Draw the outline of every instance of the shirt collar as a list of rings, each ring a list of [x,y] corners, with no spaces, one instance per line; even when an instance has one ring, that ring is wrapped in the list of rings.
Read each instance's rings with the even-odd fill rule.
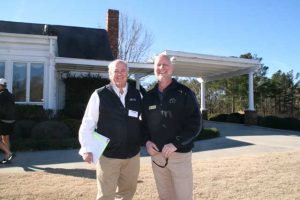
[[[113,89],[117,95],[118,94],[119,94],[120,89],[114,84],[112,84]],[[128,89],[128,84],[127,82],[124,88],[123,87],[123,91],[124,93],[122,94],[126,94]]]

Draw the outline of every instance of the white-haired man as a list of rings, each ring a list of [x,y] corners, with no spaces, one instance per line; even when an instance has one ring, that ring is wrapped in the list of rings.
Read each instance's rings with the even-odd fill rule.
[[[141,97],[139,91],[127,83],[128,73],[128,68],[126,62],[118,59],[110,63],[108,67],[109,71],[110,84],[96,90],[91,96],[86,109],[79,132],[79,138],[83,160],[91,164],[93,158],[89,144],[90,144],[91,136],[95,129],[101,134],[109,138],[110,142],[97,163],[97,182],[98,190],[97,199],[114,199],[118,197],[125,200],[131,200],[136,190],[138,176],[140,168],[140,122],[139,117],[141,113]]]

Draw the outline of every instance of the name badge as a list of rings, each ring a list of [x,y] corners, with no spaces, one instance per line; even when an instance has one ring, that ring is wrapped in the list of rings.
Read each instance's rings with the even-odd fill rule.
[[[138,116],[138,112],[137,111],[129,110],[128,115],[128,116],[137,118]]]
[[[151,110],[156,109],[156,105],[151,105],[153,106],[149,106],[149,110]]]

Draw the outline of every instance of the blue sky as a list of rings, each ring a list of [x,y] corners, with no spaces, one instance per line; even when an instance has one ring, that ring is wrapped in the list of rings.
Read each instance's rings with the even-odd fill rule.
[[[75,26],[97,28],[105,28],[106,13],[108,9],[116,9],[132,18],[139,20],[154,37],[154,43],[151,51],[153,55],[165,50],[173,50],[224,56],[237,56],[249,52],[263,58],[262,63],[269,66],[268,77],[278,70],[287,72],[293,69],[295,73],[300,71],[300,0],[254,0],[250,1],[238,0],[188,0],[184,1],[158,0],[52,0],[48,1],[36,0],[1,0],[0,20],[25,22]]]

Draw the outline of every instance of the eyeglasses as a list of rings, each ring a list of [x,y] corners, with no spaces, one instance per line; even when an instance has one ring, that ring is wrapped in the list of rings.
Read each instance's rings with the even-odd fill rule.
[[[161,168],[165,168],[168,164],[168,158],[165,159],[165,164],[163,165],[161,165],[157,164],[153,159],[152,161],[154,164]]]

